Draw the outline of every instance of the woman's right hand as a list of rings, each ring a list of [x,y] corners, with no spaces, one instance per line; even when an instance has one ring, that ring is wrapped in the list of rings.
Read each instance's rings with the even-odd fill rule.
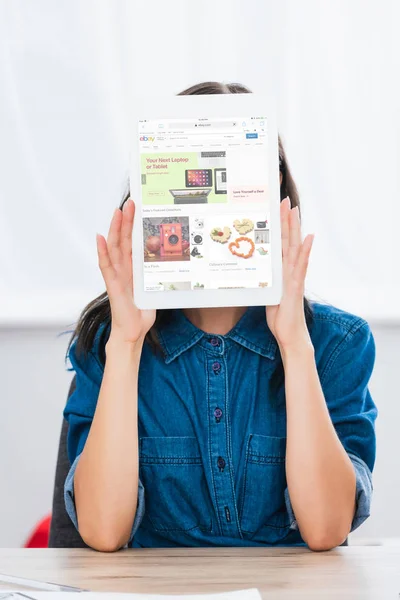
[[[129,343],[143,342],[145,336],[154,323],[156,315],[156,310],[141,310],[136,307],[133,300],[133,288],[134,290],[132,259],[132,233],[135,211],[135,204],[130,198],[124,203],[122,211],[116,208],[111,223],[107,239],[97,233],[97,249],[99,266],[104,279],[111,307],[111,331],[110,338]]]

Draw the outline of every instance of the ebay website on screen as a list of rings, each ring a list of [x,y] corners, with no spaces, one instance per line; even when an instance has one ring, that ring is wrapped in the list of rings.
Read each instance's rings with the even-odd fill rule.
[[[146,291],[161,291],[267,287],[272,284],[268,180],[268,140],[267,121],[263,116],[228,118],[202,118],[186,120],[143,120],[139,122],[139,135],[143,240],[144,286]]]

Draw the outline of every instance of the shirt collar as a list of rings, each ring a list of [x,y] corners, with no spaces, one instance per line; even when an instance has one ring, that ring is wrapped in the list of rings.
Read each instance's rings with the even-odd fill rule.
[[[163,319],[161,325],[157,327],[157,334],[164,352],[165,358],[165,362],[169,363],[183,352],[191,347],[199,341],[206,333],[193,325],[180,309],[172,309],[164,312]]]
[[[277,343],[266,322],[265,307],[249,307],[235,326],[225,337],[262,356],[272,360],[276,357]],[[182,353],[194,345],[207,334],[191,323],[182,310],[174,309],[168,311],[161,325],[157,327],[157,333],[164,352],[166,363],[170,363]]]
[[[266,311],[265,306],[256,306],[254,307],[249,307],[237,324],[226,336],[250,350],[254,351],[264,357],[274,360],[276,355],[277,343],[272,333],[267,324],[266,317]]]

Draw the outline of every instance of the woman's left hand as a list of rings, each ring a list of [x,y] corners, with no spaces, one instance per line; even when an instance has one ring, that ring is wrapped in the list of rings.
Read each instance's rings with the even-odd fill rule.
[[[266,316],[268,326],[275,337],[281,350],[304,347],[306,343],[308,346],[311,342],[306,323],[304,311],[304,291],[307,268],[314,237],[308,234],[302,243],[300,221],[298,207],[290,209],[290,201],[288,197],[281,202],[282,257],[283,261],[283,292],[281,301],[279,305],[266,307]]]

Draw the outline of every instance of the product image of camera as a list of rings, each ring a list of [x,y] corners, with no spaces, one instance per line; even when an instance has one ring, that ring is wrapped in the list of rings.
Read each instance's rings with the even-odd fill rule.
[[[195,247],[192,249],[191,253],[190,253],[192,257],[202,256],[201,255],[199,251],[197,246],[193,246]]]
[[[191,231],[191,236],[192,244],[200,245],[203,244],[203,234],[202,232],[194,231],[192,233]]]
[[[160,256],[181,255],[183,251],[182,246],[182,225],[179,223],[164,223],[159,225],[160,235]]]
[[[204,228],[204,219],[202,218],[196,218],[194,219],[195,225],[198,229]]]

